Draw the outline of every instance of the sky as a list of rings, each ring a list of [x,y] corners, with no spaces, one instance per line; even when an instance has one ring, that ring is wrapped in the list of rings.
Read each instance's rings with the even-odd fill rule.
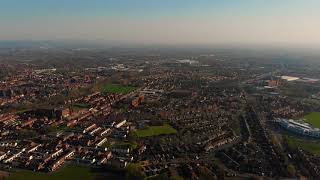
[[[72,40],[95,41],[110,43],[164,44],[320,44],[320,0],[315,0],[0,0],[0,40]]]

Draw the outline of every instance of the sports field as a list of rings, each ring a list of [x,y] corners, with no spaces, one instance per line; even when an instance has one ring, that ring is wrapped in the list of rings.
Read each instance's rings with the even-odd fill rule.
[[[90,168],[82,166],[74,165],[69,165],[65,167],[56,172],[50,173],[42,173],[24,170],[20,170],[16,172],[10,174],[10,175],[7,180],[91,180],[95,179],[95,175],[90,171]]]
[[[177,133],[177,130],[170,126],[171,125],[166,124],[162,126],[152,126],[145,128],[147,129],[137,130],[135,133],[137,137],[146,137],[162,135],[174,134]]]
[[[295,137],[290,136],[286,136],[287,141],[289,146],[294,147],[298,147],[304,150],[316,155],[320,155],[320,142],[308,140],[303,139],[299,139]]]
[[[127,94],[135,90],[137,88],[135,87],[129,86],[125,86],[114,84],[107,84],[103,87],[102,92],[107,93],[125,94]]]
[[[305,121],[313,126],[313,127],[320,128],[320,112],[314,112],[312,113],[311,113],[307,115],[304,117]]]

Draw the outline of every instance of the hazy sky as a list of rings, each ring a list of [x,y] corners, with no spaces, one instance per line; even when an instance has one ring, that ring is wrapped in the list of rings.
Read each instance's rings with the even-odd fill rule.
[[[0,40],[96,40],[108,42],[152,44],[191,44],[244,43],[275,44],[279,43],[296,44],[320,44],[320,0],[0,0]]]

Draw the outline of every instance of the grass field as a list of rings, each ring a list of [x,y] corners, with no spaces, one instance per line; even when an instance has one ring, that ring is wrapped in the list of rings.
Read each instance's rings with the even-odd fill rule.
[[[174,134],[178,132],[174,129],[174,128],[167,124],[166,124],[162,126],[152,126],[145,128],[147,129],[137,130],[135,133],[137,137],[146,137],[162,135]]]
[[[137,88],[130,86],[123,86],[115,84],[107,84],[103,87],[102,92],[107,93],[112,93],[123,94],[127,94],[135,90]]]
[[[74,107],[83,108],[90,108],[90,105],[89,104],[81,103],[77,103],[73,104]]]
[[[305,121],[313,126],[313,127],[320,128],[320,112],[314,112],[312,113],[311,113],[307,115],[304,117]]]
[[[90,106],[89,104],[81,103],[75,103],[77,104],[73,104],[72,107],[73,111],[77,112],[83,109],[87,109],[91,107]]]
[[[30,110],[31,109],[22,109],[24,110],[20,110],[16,112],[17,115],[21,115]]]
[[[95,179],[95,174],[93,174],[90,170],[90,168],[76,165],[69,165],[64,167],[60,170],[56,172],[52,173],[42,173],[30,171],[23,170],[16,172],[12,173],[8,178],[8,180],[91,180]]]
[[[309,141],[311,140],[298,139],[294,137],[290,136],[286,136],[287,141],[289,146],[294,147],[299,147],[306,151],[307,151],[313,154],[320,155],[320,144],[319,142]]]
[[[64,125],[62,126],[58,126],[60,127],[54,126],[50,126],[46,128],[46,132],[51,133],[63,132],[72,130],[72,128]]]
[[[38,134],[35,130],[31,130],[23,129],[19,131],[18,134],[18,139],[22,140],[25,139],[33,138],[39,135]]]

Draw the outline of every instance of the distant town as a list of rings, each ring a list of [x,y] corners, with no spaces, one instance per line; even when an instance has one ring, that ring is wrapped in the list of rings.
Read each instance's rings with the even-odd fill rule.
[[[259,55],[252,54],[248,55],[246,50],[235,53],[231,50],[204,50],[190,51],[186,49],[179,50],[97,49],[45,48],[0,49],[0,179],[76,179],[154,179],[320,179],[320,63],[316,61],[301,61],[277,54]]]

